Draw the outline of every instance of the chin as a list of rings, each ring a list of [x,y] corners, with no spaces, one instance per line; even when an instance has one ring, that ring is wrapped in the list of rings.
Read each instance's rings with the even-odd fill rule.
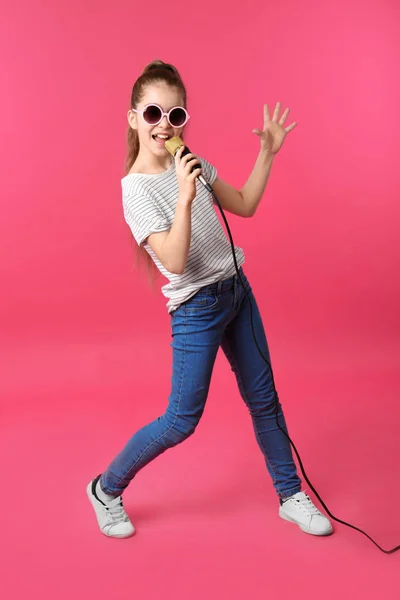
[[[169,151],[165,147],[163,148],[159,147],[161,148],[156,148],[155,150],[157,154],[164,155],[169,154]]]

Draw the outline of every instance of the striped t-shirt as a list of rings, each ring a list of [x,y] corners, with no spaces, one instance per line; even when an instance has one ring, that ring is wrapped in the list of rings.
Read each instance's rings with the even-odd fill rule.
[[[179,191],[174,160],[169,169],[159,174],[130,173],[121,179],[124,217],[137,243],[144,246],[160,271],[170,281],[160,289],[169,300],[167,304],[168,313],[172,312],[182,303],[194,295],[201,287],[232,276],[236,273],[230,242],[223,229],[215,210],[213,197],[197,179],[196,182],[197,193],[191,208],[191,242],[183,274],[174,274],[168,271],[159,260],[147,242],[147,238],[151,233],[169,230],[173,223]],[[205,179],[212,185],[217,175],[216,168],[199,156]],[[235,246],[236,261],[239,267],[245,262],[243,249]]]

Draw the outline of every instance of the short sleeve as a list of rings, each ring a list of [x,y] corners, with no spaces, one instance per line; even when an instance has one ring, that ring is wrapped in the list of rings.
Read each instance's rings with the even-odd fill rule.
[[[210,163],[205,159],[201,157],[197,157],[200,159],[203,171],[203,174],[205,178],[210,184],[211,185],[215,180],[217,176],[217,169]]]
[[[140,195],[126,198],[123,198],[123,203],[124,217],[138,245],[141,245],[151,233],[165,231],[170,229],[170,225],[160,209],[151,198]]]

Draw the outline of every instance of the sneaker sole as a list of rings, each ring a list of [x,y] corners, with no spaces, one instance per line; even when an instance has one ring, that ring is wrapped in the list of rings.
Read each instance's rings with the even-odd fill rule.
[[[329,535],[333,533],[333,528],[331,527],[329,531],[323,532],[316,532],[311,530],[307,527],[298,523],[294,520],[289,517],[284,513],[279,512],[279,516],[283,519],[287,521],[295,524],[299,526],[300,529],[306,533],[313,535],[320,536],[325,536]]]
[[[108,534],[101,528],[97,518],[96,506],[95,502],[96,502],[95,498],[93,496],[91,489],[92,485],[92,481],[90,481],[86,488],[86,492],[90,502],[95,512],[96,520],[99,526],[101,533],[107,537],[121,539],[130,537],[134,535],[135,533],[135,529],[132,524],[133,529],[132,533],[116,535],[110,535]]]

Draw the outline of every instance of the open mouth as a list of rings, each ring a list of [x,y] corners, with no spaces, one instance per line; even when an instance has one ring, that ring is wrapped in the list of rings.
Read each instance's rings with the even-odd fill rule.
[[[151,136],[154,140],[159,142],[160,143],[165,143],[171,136],[167,134],[155,134]]]

